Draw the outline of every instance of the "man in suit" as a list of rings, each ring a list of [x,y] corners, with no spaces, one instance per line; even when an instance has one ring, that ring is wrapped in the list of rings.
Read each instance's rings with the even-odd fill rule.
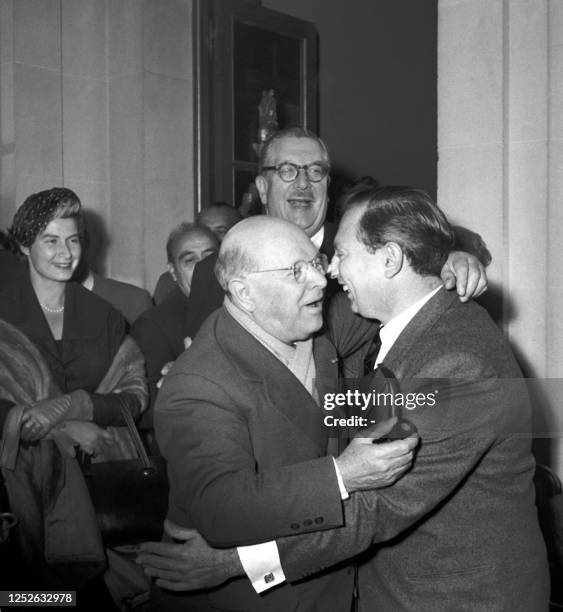
[[[219,243],[223,240],[224,236],[228,230],[243,218],[239,211],[229,204],[225,202],[214,202],[199,212],[196,218],[196,225],[205,227],[211,230],[216,237]],[[176,285],[172,272],[169,270],[159,277],[155,289],[153,298],[156,305],[158,305],[165,300],[168,295],[172,292]]]
[[[175,281],[175,286],[172,291],[161,303],[146,311],[135,322],[131,329],[131,334],[141,349],[145,358],[149,388],[150,407],[143,415],[141,426],[145,428],[152,428],[153,407],[157,392],[157,384],[161,376],[161,371],[164,365],[175,360],[185,349],[189,325],[188,299],[194,266],[197,262],[215,252],[219,245],[216,235],[207,227],[182,222],[169,235],[166,245],[169,270]]]
[[[255,181],[263,206],[264,213],[270,216],[284,219],[295,224],[304,231],[316,247],[330,259],[334,252],[333,244],[336,226],[326,220],[328,201],[328,187],[330,179],[330,159],[325,143],[312,131],[298,127],[292,127],[276,132],[264,145],[260,154],[258,172]],[[195,267],[189,304],[190,336],[194,337],[206,317],[222,304],[223,292],[213,273],[216,257],[210,257]],[[452,252],[442,271],[443,279],[449,289],[456,287],[461,300],[466,300],[483,292],[487,285],[485,270],[477,258],[462,252]],[[326,293],[329,298],[339,288],[336,282],[330,280]]]
[[[180,526],[197,528],[211,543],[226,546],[270,539],[273,533],[285,536],[343,525],[342,496],[363,487],[387,486],[407,470],[417,438],[377,446],[368,438],[355,439],[337,459],[326,455],[337,453],[337,440],[324,426],[318,400],[326,392],[334,392],[337,378],[336,351],[326,336],[317,334],[323,323],[322,306],[327,261],[298,227],[280,219],[258,216],[240,222],[222,242],[217,272],[226,294],[224,306],[210,316],[187,352],[180,356],[165,379],[155,407],[154,419],[157,441],[168,463],[170,482],[169,519]],[[182,597],[161,593],[156,604],[158,610],[261,610],[272,612],[296,609],[350,611],[354,574],[351,568],[343,567],[297,585],[284,585],[260,597],[245,579],[234,580],[225,585]],[[273,573],[257,575],[256,580],[270,586],[278,581]],[[240,554],[250,568],[253,559],[241,549]]]
[[[348,534],[332,532],[302,543],[320,552],[312,563],[289,546],[287,558],[281,545],[280,556],[292,579],[304,576],[304,568],[314,569],[373,542],[380,543],[370,560],[360,568],[360,610],[459,610],[547,610],[547,574],[544,545],[538,526],[533,484],[534,462],[531,452],[531,412],[521,374],[506,340],[485,311],[474,303],[463,304],[444,291],[438,273],[454,236],[444,216],[424,192],[403,188],[388,188],[356,194],[343,218],[335,240],[336,253],[330,268],[348,294],[353,312],[382,321],[379,365],[363,386],[377,390],[385,371],[396,376],[403,394],[433,394],[435,405],[423,401],[402,413],[418,430],[422,443],[412,471],[391,488],[352,499],[363,509],[350,507],[352,522]]]
[[[347,293],[353,312],[382,321],[381,344],[376,369],[362,383],[362,389],[374,398],[371,415],[375,419],[389,408],[386,400],[377,394],[394,378],[394,400],[422,440],[412,470],[390,488],[352,494],[344,503],[345,527],[277,540],[277,552],[286,579],[292,583],[365,550],[359,573],[359,604],[362,611],[398,612],[441,611],[538,611],[547,609],[548,591],[546,552],[538,526],[533,484],[534,462],[531,452],[531,412],[520,371],[505,339],[484,310],[473,302],[462,303],[443,288],[439,273],[454,237],[445,217],[424,192],[403,187],[361,191],[352,198],[338,230],[331,270]],[[178,571],[170,588],[187,586],[189,560],[185,556],[183,575]],[[275,555],[262,558],[264,571],[280,572]],[[233,557],[222,551],[215,558],[230,563],[228,574],[234,571]]]

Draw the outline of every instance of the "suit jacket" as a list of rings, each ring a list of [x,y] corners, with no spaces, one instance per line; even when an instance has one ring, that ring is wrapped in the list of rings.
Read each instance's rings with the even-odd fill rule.
[[[162,376],[161,371],[165,364],[176,359],[184,350],[184,339],[188,334],[189,321],[188,316],[188,299],[177,285],[168,297],[158,305],[144,312],[134,323],[130,333],[136,341],[145,357],[149,388],[150,400],[150,408],[143,415],[141,423],[143,427],[152,427],[152,411],[157,392],[156,384]]]
[[[221,306],[224,297],[224,293],[215,276],[214,268],[218,255],[216,252],[195,265],[188,306],[189,310],[189,327],[187,336],[194,337],[206,318],[215,310]],[[320,251],[326,254],[331,259],[334,253],[333,243],[336,232],[336,225],[326,222],[324,226],[325,231]],[[327,296],[334,294],[338,288],[338,284],[334,279],[330,279],[326,291]]]
[[[153,301],[155,305],[158,305],[164,301],[170,294],[177,285],[176,281],[173,278],[168,270],[160,275],[157,281],[153,295]]]
[[[156,402],[154,418],[158,443],[168,462],[170,483],[169,518],[180,525],[197,528],[211,544],[222,547],[271,540],[277,535],[297,534],[342,525],[342,506],[332,458],[326,456],[329,443],[328,432],[322,425],[322,412],[303,386],[288,369],[221,308],[209,317],[191,347],[180,356],[167,376]],[[350,608],[353,578],[352,568],[343,568],[295,585],[283,585],[262,596],[257,595],[245,577],[202,594],[184,595],[180,609],[212,609],[281,611],[296,610],[326,610],[348,612]],[[337,367],[334,348],[324,336],[314,339],[317,388],[321,394],[334,388]],[[169,609],[168,603],[159,602],[159,609]]]
[[[122,313],[130,326],[144,311],[145,311],[153,306],[152,298],[146,290],[138,287],[129,283],[122,282],[93,273],[94,281],[92,292],[106,300]]]
[[[506,340],[482,308],[473,303],[461,304],[454,293],[441,290],[420,310],[403,331],[383,362],[396,375],[403,393],[425,394],[414,408],[402,412],[417,428],[422,441],[412,470],[392,487],[354,495],[345,503],[346,527],[279,542],[281,563],[289,580],[297,579],[376,543],[359,571],[360,610],[381,612],[414,611],[547,611],[547,573],[545,549],[538,526],[533,487],[534,460],[531,453],[530,409],[523,380]],[[367,388],[377,391],[384,382],[379,368],[367,383]]]

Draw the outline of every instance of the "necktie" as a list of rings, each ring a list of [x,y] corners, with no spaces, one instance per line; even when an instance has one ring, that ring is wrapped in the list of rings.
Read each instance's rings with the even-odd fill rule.
[[[364,376],[370,373],[374,368],[377,356],[381,347],[381,342],[379,330],[377,334],[374,338],[368,350],[364,359],[363,366],[363,372]]]

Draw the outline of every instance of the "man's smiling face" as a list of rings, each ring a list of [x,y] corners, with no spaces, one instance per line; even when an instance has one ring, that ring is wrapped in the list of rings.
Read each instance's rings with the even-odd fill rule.
[[[301,170],[294,181],[287,183],[280,178],[276,171],[268,170],[256,178],[256,183],[262,202],[266,208],[269,215],[281,218],[293,223],[302,229],[310,237],[320,230],[325,221],[327,205],[327,198],[328,176],[316,183],[309,181],[305,172]],[[328,165],[328,160],[319,143],[313,139],[305,137],[291,137],[281,139],[273,144],[264,165],[269,166],[277,166],[282,163],[289,162],[300,166],[314,164],[321,164]]]

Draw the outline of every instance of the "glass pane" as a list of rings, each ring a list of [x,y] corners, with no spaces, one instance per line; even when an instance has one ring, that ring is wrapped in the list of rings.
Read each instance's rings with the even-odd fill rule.
[[[263,92],[272,89],[277,103],[278,128],[301,124],[300,102],[301,98],[299,74],[301,74],[300,57],[301,40],[235,21],[234,29],[234,151],[236,160],[253,162],[257,161],[256,149],[253,145],[258,142],[258,108]]]
[[[254,183],[256,173],[238,169],[234,169],[234,177],[235,207],[239,209],[244,216],[248,216],[256,214],[261,214],[262,210],[260,199]]]

